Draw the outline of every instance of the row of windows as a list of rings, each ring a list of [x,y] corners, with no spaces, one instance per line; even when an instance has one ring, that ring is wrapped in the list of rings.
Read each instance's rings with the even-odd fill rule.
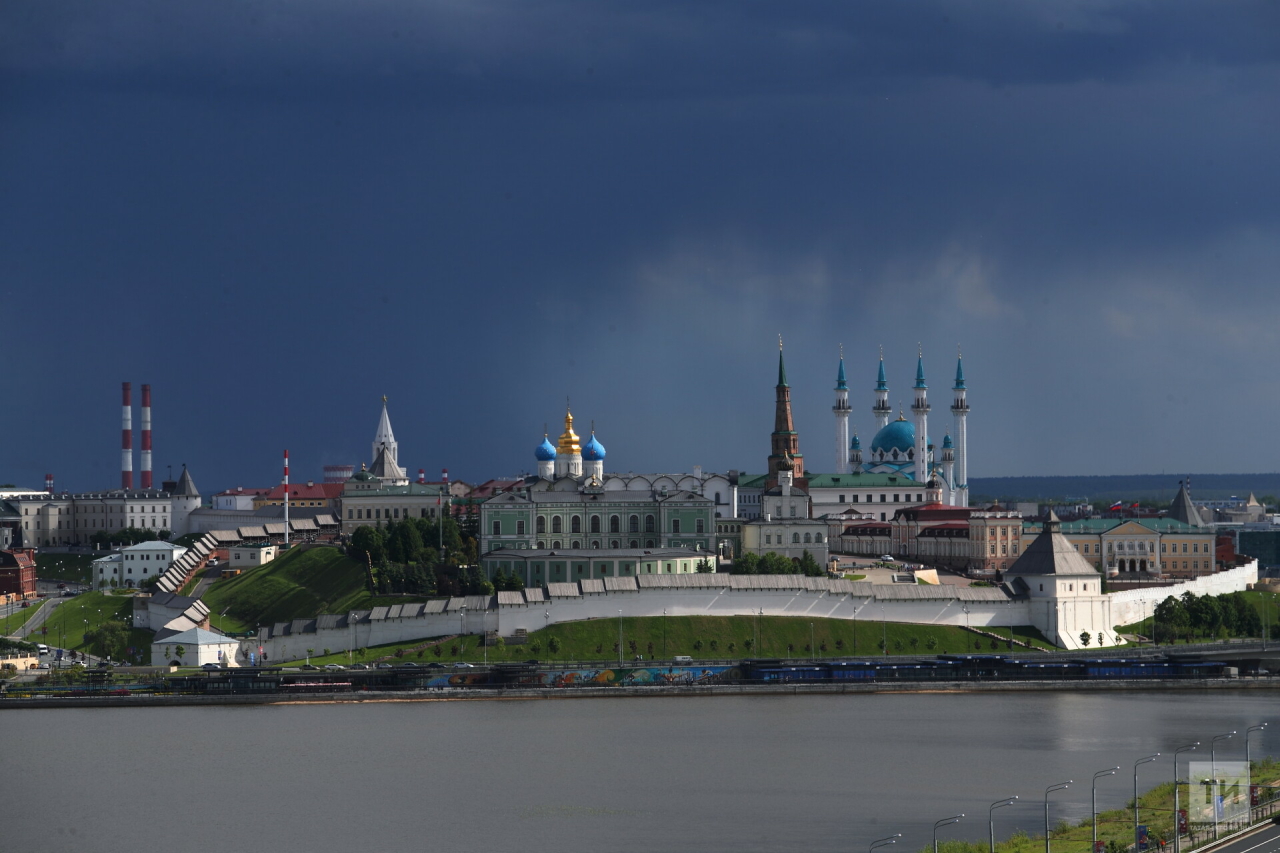
[[[854,503],[860,503],[860,494],[851,494],[849,502]],[[879,502],[884,503],[888,502],[888,495],[882,492],[879,496]],[[914,502],[919,503],[923,503],[923,493],[916,493]],[[900,492],[893,494],[893,502],[896,503],[902,502]],[[839,503],[846,503],[846,496],[843,494],[839,494],[838,499]],[[874,501],[875,495],[866,495],[866,502],[870,503]],[[912,495],[908,492],[904,498],[908,502],[912,502]]]
[[[583,533],[581,516],[573,515],[569,521],[569,533]],[[602,518],[596,514],[589,517],[589,533],[601,533]],[[622,521],[619,515],[611,515],[608,521],[609,533],[620,533]],[[640,533],[640,516],[632,515],[627,519],[628,533]],[[559,516],[551,516],[550,533],[563,533],[563,519]],[[650,533],[656,532],[656,519],[654,515],[646,515],[644,519],[644,532]],[[547,517],[539,516],[536,520],[536,534],[547,534]],[[671,533],[677,534],[681,533],[681,519],[671,519]],[[700,534],[705,533],[705,521],[700,518],[695,520],[695,533]],[[501,522],[494,520],[494,535],[501,535]]]
[[[807,533],[803,534],[803,541],[800,533],[794,531],[791,535],[791,544],[823,544],[823,534],[819,533],[813,534]],[[766,533],[764,537],[766,545],[774,544],[774,534]],[[776,544],[781,545],[785,544],[785,534],[779,533],[776,536]]]
[[[625,547],[632,549],[641,548],[640,541],[634,539],[628,541]],[[622,548],[621,540],[609,540],[609,549],[615,549]],[[559,549],[563,547],[562,540],[550,540],[550,549]],[[654,539],[645,539],[643,547],[648,548],[657,547]],[[601,548],[601,540],[591,540],[589,548],[596,549]],[[536,544],[537,549],[547,549],[547,540],[538,540]],[[581,541],[573,540],[570,544],[571,549],[581,549]]]
[[[1019,554],[1019,546],[1017,542],[1012,543],[1011,550],[1009,542],[1008,543],[1000,543],[1000,554],[1005,557],[1011,553],[1015,555]],[[991,542],[989,548],[989,554],[992,556],[996,555],[996,548],[997,546],[995,542]]]
[[[381,520],[386,519],[391,520],[412,517],[411,509],[407,507],[403,508],[396,507],[392,508],[382,508],[348,509],[347,520],[362,519],[366,520],[373,519]],[[422,507],[419,511],[419,518],[435,518],[435,509]]]

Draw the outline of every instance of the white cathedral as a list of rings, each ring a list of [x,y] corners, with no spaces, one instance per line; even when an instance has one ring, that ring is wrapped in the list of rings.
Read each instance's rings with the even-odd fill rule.
[[[942,504],[961,507],[969,506],[966,421],[969,411],[962,361],[958,356],[951,410],[955,439],[948,432],[944,437],[940,452],[936,454],[928,433],[928,417],[930,409],[921,352],[918,359],[911,420],[906,419],[900,410],[896,420],[890,420],[892,410],[888,400],[889,388],[881,355],[872,411],[877,423],[877,432],[872,440],[869,456],[865,459],[860,441],[856,433],[850,439],[849,426],[850,408],[843,356],[840,357],[836,388],[836,401],[832,410],[836,417],[836,474],[882,473],[906,475],[930,488],[939,490]]]

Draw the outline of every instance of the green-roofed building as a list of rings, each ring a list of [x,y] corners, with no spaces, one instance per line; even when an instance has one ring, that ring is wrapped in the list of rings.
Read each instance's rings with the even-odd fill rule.
[[[1094,568],[1118,580],[1148,576],[1193,578],[1215,571],[1215,535],[1212,528],[1200,527],[1173,518],[1128,519],[1092,518],[1061,523],[1061,533]],[[1023,522],[1023,538],[1028,539],[1039,534],[1042,526],[1039,522]]]

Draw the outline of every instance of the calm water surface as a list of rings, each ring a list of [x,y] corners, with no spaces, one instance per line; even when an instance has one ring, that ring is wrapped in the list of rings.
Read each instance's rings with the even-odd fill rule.
[[[1087,817],[1091,772],[1119,764],[1121,774],[1099,785],[1100,806],[1121,806],[1132,787],[1132,762],[1139,757],[1280,716],[1267,692],[1209,693],[903,695],[545,700],[219,708],[169,708],[3,712],[0,849],[30,851],[342,851],[735,851],[859,851],[873,839],[901,832],[900,853],[927,846],[933,820],[963,812],[973,817],[957,835],[985,839],[987,805],[1017,793],[1023,802],[999,812],[998,833],[1040,828],[1044,787],[1071,778],[1078,784],[1054,798],[1054,817]],[[1143,788],[1171,779],[1171,764],[1165,757],[1141,770]],[[1280,751],[1278,736],[1254,737],[1255,754]],[[1229,742],[1218,751],[1224,758],[1243,758],[1243,743]]]

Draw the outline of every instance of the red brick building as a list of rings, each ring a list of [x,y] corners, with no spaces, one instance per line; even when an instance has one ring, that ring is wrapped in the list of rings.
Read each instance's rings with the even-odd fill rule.
[[[36,566],[33,549],[15,549],[7,551],[0,551],[0,594],[11,594],[23,598],[34,596],[36,592]]]

